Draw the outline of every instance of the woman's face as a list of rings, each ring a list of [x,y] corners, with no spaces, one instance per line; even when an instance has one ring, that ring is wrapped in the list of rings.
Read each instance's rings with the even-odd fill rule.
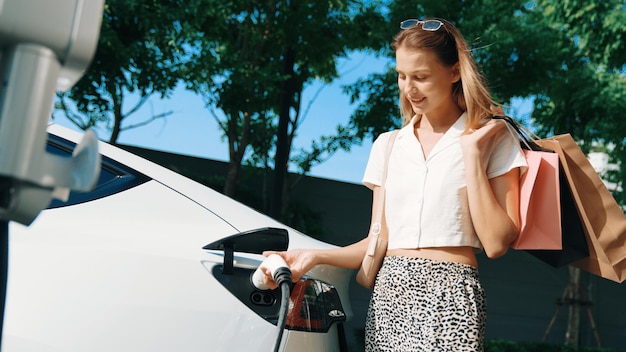
[[[408,50],[403,47],[396,49],[396,70],[398,74],[398,84],[404,95],[412,107],[414,113],[419,114],[427,114],[438,110],[445,111],[451,107],[447,104],[452,104],[456,105],[456,101],[452,95],[452,88],[454,83],[459,81],[460,77],[458,70],[458,64],[451,67],[444,66],[432,50],[424,49],[414,49]]]

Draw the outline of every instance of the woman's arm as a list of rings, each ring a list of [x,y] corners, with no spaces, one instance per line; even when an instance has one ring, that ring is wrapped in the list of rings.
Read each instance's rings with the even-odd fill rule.
[[[360,241],[347,246],[329,249],[297,249],[281,252],[268,251],[263,253],[266,257],[272,254],[277,254],[281,255],[289,267],[292,273],[292,278],[294,282],[298,280],[316,265],[324,264],[353,269],[359,268],[365,254],[368,243],[368,238],[366,237]],[[275,287],[269,270],[263,270],[265,274],[264,282],[271,288]],[[375,186],[373,192],[373,205],[379,201],[380,193],[380,187]]]
[[[488,257],[496,258],[505,254],[509,247],[519,234],[519,168],[515,168],[503,175],[491,179],[487,178],[486,167],[482,162],[481,153],[492,153],[494,136],[505,127],[504,123],[497,121],[491,121],[487,125],[472,133],[462,137],[463,151],[466,173],[468,202],[473,225]]]

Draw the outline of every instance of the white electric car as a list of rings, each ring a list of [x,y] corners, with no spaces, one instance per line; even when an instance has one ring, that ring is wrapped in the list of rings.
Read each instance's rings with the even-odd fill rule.
[[[270,249],[330,247],[183,176],[116,147],[100,142],[102,166],[98,184],[92,192],[72,193],[66,202],[55,200],[28,227],[12,222],[9,228],[9,271],[2,351],[74,351],[78,352],[163,351],[272,351],[277,342],[277,324],[281,303],[281,290],[265,291],[256,289],[250,282],[250,276],[263,259],[261,252]],[[348,297],[350,271],[328,266],[319,266],[293,286],[282,344],[285,351],[338,351],[346,349],[342,323],[351,315]],[[69,156],[82,134],[57,125],[50,125],[48,152]]]

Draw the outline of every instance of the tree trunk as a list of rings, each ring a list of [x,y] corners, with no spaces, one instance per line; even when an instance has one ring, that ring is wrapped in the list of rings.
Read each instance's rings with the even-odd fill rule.
[[[236,183],[239,173],[241,166],[240,161],[232,160],[229,163],[224,186],[223,193],[229,197],[233,198],[236,188]]]
[[[235,194],[237,181],[241,167],[242,160],[248,145],[249,145],[250,131],[250,114],[245,112],[240,116],[243,120],[240,133],[238,136],[238,123],[237,119],[240,117],[238,111],[230,114],[228,121],[228,131],[227,131],[229,147],[229,161],[223,193],[232,198]]]
[[[580,312],[581,300],[582,298],[580,292],[580,269],[570,266],[569,267],[569,285],[571,289],[567,298],[569,305],[569,311],[568,320],[565,343],[566,345],[571,346],[578,347],[580,327]]]
[[[124,118],[122,114],[122,104],[124,100],[122,96],[117,96],[112,99],[114,100],[113,105],[113,126],[111,135],[109,141],[109,143],[113,145],[117,145],[117,141],[119,137],[121,130],[121,123]]]
[[[291,116],[290,112],[293,105],[294,77],[295,51],[289,47],[285,52],[283,58],[283,73],[287,78],[281,82],[279,116],[277,136],[277,143],[274,167],[274,178],[271,202],[270,203],[270,211],[269,215],[275,219],[279,219],[282,214],[284,189],[287,176],[290,148],[288,129]]]

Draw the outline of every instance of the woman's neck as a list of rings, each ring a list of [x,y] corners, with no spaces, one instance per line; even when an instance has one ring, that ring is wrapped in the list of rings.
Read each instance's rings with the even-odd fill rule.
[[[420,121],[417,122],[415,127],[417,128],[430,130],[436,133],[443,133],[446,131],[456,122],[463,112],[459,107],[455,105],[455,107],[450,109],[435,111],[430,112],[426,114],[422,114]]]

